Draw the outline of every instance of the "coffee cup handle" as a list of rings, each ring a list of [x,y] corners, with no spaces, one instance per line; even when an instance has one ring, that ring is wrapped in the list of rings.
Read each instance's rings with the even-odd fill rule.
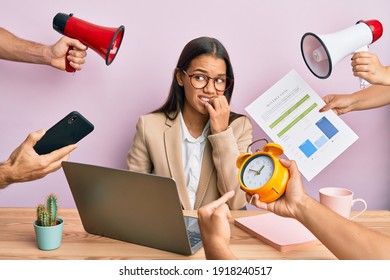
[[[361,202],[364,206],[364,208],[359,212],[349,219],[352,220],[356,218],[365,212],[367,208],[367,204],[365,200],[358,198],[359,199],[355,199],[352,201],[352,205],[351,207],[357,202]]]

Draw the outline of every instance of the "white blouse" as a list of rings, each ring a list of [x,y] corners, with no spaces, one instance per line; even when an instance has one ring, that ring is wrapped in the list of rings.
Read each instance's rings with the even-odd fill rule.
[[[209,130],[210,125],[208,121],[201,135],[197,138],[192,137],[188,130],[181,113],[180,112],[180,116],[182,135],[182,157],[184,169],[185,181],[187,188],[192,209],[194,209],[196,194],[198,187],[201,170],[201,167],[204,150],[206,145],[206,141]]]

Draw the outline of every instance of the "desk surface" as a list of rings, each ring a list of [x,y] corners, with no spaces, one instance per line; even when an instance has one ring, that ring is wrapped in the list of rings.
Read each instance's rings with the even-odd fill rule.
[[[25,259],[70,259],[74,260],[87,259],[135,259],[139,260],[148,259],[205,259],[203,248],[191,256],[186,256],[116,240],[89,234],[83,229],[79,215],[76,209],[61,209],[60,215],[65,221],[62,244],[60,248],[52,251],[42,251],[37,248],[33,224],[35,217],[35,208],[0,208],[0,259]],[[248,210],[250,211],[232,211],[231,228],[232,234],[231,249],[239,259],[335,259],[334,255],[321,244],[307,247],[297,250],[282,253],[250,235],[237,227],[233,223],[234,218],[260,214],[264,211]],[[368,227],[390,235],[390,211],[384,210],[367,211],[355,220]],[[196,211],[185,211],[185,215],[196,215]]]

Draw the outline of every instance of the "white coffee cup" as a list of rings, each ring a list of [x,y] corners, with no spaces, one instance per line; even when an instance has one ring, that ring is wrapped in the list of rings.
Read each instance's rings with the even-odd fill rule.
[[[336,212],[342,216],[352,220],[359,216],[366,211],[367,207],[366,201],[360,198],[353,199],[353,192],[348,189],[336,187],[329,187],[325,188],[321,188],[319,191],[320,199],[320,203],[326,206]],[[360,202],[363,206],[363,209],[356,214],[352,217],[350,217],[350,213],[353,206],[356,202]]]

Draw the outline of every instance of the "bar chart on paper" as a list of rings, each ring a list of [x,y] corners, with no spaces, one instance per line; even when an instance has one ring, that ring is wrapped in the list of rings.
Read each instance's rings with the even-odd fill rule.
[[[300,146],[299,144],[299,148],[307,158],[309,158],[319,149],[323,146],[338,133],[338,129],[325,117],[322,117],[319,121],[314,124],[318,127],[320,131],[319,135],[316,135],[316,137],[313,141],[309,139],[306,139]]]
[[[288,74],[275,84],[271,88],[261,95],[245,109],[248,113],[268,135],[272,140],[282,146],[287,157],[296,161],[300,170],[305,177],[309,181],[334,160],[353,143],[359,138],[338,116],[331,111],[320,113],[319,109],[324,105],[324,101],[320,98],[298,74],[295,70],[291,70]]]

